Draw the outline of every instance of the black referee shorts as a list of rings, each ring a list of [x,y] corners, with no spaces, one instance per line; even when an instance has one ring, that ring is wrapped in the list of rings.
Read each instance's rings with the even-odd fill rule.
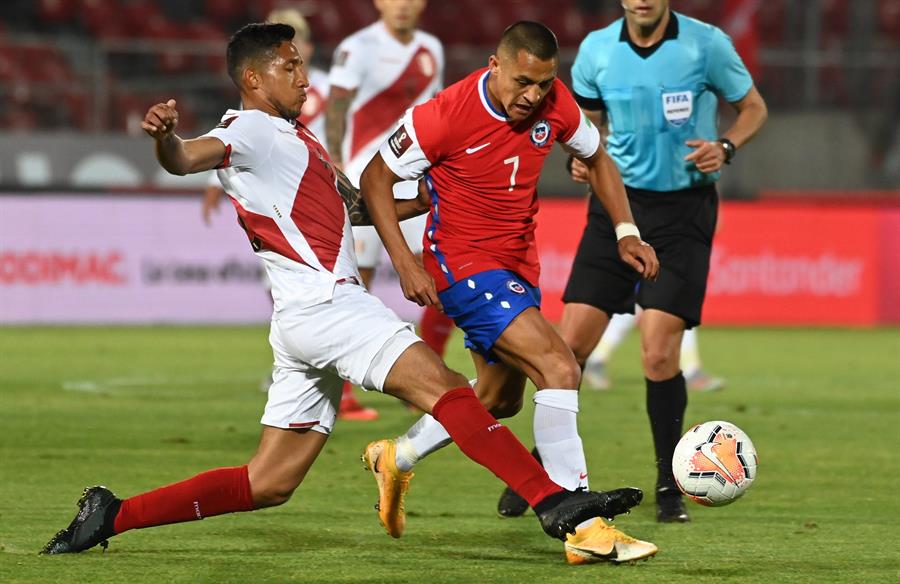
[[[609,314],[634,312],[635,303],[646,309],[657,309],[682,318],[689,329],[700,324],[710,262],[711,247],[717,221],[718,197],[714,184],[680,191],[660,192],[626,187],[631,209],[643,240],[653,245],[660,262],[659,277],[653,282],[641,280],[640,275],[620,259],[613,225],[598,199],[591,194],[588,220],[563,297],[564,303],[582,303],[594,306]]]

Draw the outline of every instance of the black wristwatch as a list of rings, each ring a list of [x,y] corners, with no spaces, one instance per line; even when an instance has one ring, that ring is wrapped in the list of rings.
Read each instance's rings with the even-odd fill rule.
[[[725,164],[730,164],[735,155],[736,151],[736,147],[729,139],[725,138],[721,138],[717,141],[722,145],[722,147],[725,153]]]

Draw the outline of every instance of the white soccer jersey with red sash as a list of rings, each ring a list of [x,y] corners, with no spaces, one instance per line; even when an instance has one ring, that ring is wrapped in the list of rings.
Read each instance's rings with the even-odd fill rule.
[[[332,163],[325,149],[315,136],[301,124],[272,116],[258,110],[228,110],[217,127],[204,136],[219,138],[226,146],[226,156],[219,168],[218,177],[234,205],[241,225],[245,230],[256,253],[264,260],[271,283],[276,312],[290,306],[303,307],[331,300],[336,281],[358,276],[350,222],[342,199],[336,189],[336,179]]]
[[[355,184],[365,167],[377,151],[379,146],[394,128],[397,121],[407,109],[435,95],[441,89],[444,66],[444,55],[442,45],[436,37],[421,31],[416,31],[411,42],[403,44],[390,34],[383,22],[379,21],[345,38],[336,49],[329,77],[330,85],[357,91],[349,107],[347,126],[341,155],[344,162],[344,171]]]
[[[317,68],[310,68],[308,72],[309,85],[306,90],[307,99],[302,108],[299,121],[317,137],[323,143],[325,139],[325,113],[330,86],[327,72]]]
[[[506,269],[515,272],[536,287],[539,283],[540,268],[534,233],[538,205],[536,187],[545,159],[557,139],[579,156],[591,157],[600,146],[599,132],[582,113],[568,89],[557,79],[542,103],[532,115],[519,123],[512,123],[492,105],[487,95],[488,69],[482,69],[442,91],[437,97],[413,108],[405,114],[399,127],[381,147],[380,153],[391,170],[402,179],[411,180],[425,175],[433,199],[424,241],[424,263],[440,290],[469,275],[492,269]]]

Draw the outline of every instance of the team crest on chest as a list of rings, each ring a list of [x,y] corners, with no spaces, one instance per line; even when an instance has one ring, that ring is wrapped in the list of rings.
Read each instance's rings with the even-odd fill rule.
[[[537,147],[544,147],[549,141],[551,133],[551,127],[549,122],[545,119],[541,119],[532,126],[530,134],[530,138],[533,144]]]

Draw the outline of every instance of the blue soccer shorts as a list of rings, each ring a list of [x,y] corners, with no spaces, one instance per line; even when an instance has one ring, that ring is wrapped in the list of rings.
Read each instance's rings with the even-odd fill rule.
[[[448,288],[438,293],[445,312],[465,334],[465,346],[485,357],[490,364],[499,361],[492,348],[503,332],[516,317],[529,307],[540,308],[541,296],[540,289],[532,286],[525,280],[512,271],[499,269],[485,271],[461,279]]]

